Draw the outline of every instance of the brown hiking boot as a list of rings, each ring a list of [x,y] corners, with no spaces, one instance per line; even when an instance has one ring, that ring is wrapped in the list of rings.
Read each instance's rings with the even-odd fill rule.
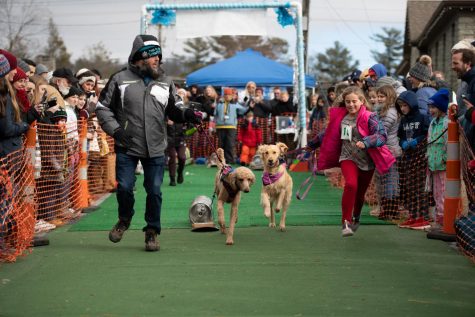
[[[124,232],[128,229],[130,225],[130,221],[119,220],[114,226],[109,233],[109,238],[111,242],[115,243],[120,242],[123,236]]]
[[[154,251],[159,251],[160,247],[159,242],[157,238],[157,234],[155,230],[153,229],[147,229],[145,233],[145,250],[153,252]]]

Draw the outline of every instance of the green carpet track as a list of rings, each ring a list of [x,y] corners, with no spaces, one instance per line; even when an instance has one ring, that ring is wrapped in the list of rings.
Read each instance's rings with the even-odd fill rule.
[[[294,184],[293,189],[294,193],[290,207],[287,213],[286,225],[336,225],[341,223],[341,200],[342,190],[331,186],[324,176],[318,176],[310,192],[304,200],[295,199],[295,193],[300,185],[311,173],[295,172],[291,174]],[[209,168],[202,166],[186,166],[185,182],[174,187],[168,186],[169,179],[167,172],[164,178],[164,183],[162,187],[163,198],[162,213],[162,228],[189,228],[189,208],[193,200],[201,194],[211,198],[214,188],[214,179],[217,168]],[[263,171],[255,171],[256,177],[256,182],[249,193],[242,195],[239,211],[238,227],[259,226],[264,226],[268,224],[268,220],[264,217],[262,208],[260,204],[260,192],[262,187],[261,176]],[[72,226],[71,230],[75,231],[92,230],[109,230],[117,220],[117,201],[114,193],[100,205],[100,209],[86,216],[78,223]],[[131,227],[133,229],[139,229],[144,226],[145,194],[143,187],[143,176],[137,176],[135,214]],[[362,223],[369,224],[381,224],[385,223],[367,215],[369,209],[365,207],[362,218]],[[228,218],[230,205],[226,204],[226,215]],[[281,217],[278,213],[277,220]],[[215,223],[217,219],[215,214]]]
[[[164,229],[160,238],[162,248],[160,252],[144,252],[143,232],[136,230],[127,231],[119,244],[108,242],[107,231],[67,231],[68,227],[58,229],[50,234],[51,245],[35,248],[32,253],[12,264],[0,265],[0,316],[101,316],[105,317],[126,316],[315,316],[416,316],[475,317],[475,271],[472,263],[443,242],[427,239],[424,232],[399,229],[395,226],[362,225],[354,237],[342,239],[339,226],[293,226],[283,233],[267,227],[238,228],[235,233],[235,246],[226,246],[224,236],[218,232],[195,233],[187,229]]]
[[[201,194],[211,195],[214,170],[203,167],[187,167],[186,183],[176,187],[163,186],[165,227],[183,227],[188,229],[164,229],[159,237],[162,250],[158,252],[144,252],[144,233],[139,230],[128,230],[120,243],[110,243],[107,231],[117,219],[115,197],[111,197],[96,211],[80,219],[78,223],[58,228],[49,234],[50,245],[36,248],[15,263],[0,264],[0,317],[80,316],[84,317],[151,316],[237,316],[316,316],[373,317],[390,316],[475,317],[475,266],[452,246],[444,242],[427,239],[425,232],[397,228],[393,225],[362,225],[353,237],[342,238],[339,222],[341,190],[329,187],[324,178],[320,178],[305,201],[293,200],[288,221],[297,224],[336,224],[324,226],[287,226],[286,233],[267,226],[259,204],[260,183],[254,186],[252,193],[244,195],[239,213],[240,228],[235,230],[233,246],[225,246],[225,236],[218,232],[191,232],[188,220],[188,207],[194,197]],[[134,228],[141,228],[143,215],[143,196],[139,177],[137,196],[137,213],[133,223]],[[309,174],[293,173],[294,182],[297,186]],[[376,222],[366,217],[365,223]]]

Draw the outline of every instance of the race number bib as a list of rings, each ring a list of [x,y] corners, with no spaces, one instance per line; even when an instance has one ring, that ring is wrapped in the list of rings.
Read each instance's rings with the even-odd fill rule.
[[[352,127],[349,125],[342,125],[341,134],[341,139],[343,140],[347,140],[351,141],[352,139]]]

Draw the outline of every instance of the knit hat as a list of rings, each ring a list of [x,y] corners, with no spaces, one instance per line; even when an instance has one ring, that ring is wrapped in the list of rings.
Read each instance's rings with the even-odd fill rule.
[[[394,85],[396,81],[392,77],[388,76],[384,76],[384,77],[379,78],[376,83],[376,88],[378,88],[387,85],[394,87]]]
[[[4,55],[5,57],[8,61],[10,66],[10,70],[15,69],[17,66],[17,59],[14,55],[7,51],[2,49],[0,49],[0,54]]]
[[[18,63],[17,67],[20,68],[26,73],[30,71],[30,68],[28,64],[24,61],[20,59],[18,60],[17,61],[17,65]]]
[[[52,75],[54,77],[61,78],[65,78],[73,84],[78,82],[78,81],[74,76],[71,70],[67,68],[59,68],[54,71]]]
[[[432,61],[430,56],[426,55],[422,55],[419,60],[409,71],[409,75],[423,82],[428,82],[432,75],[432,69],[431,65]]]
[[[10,65],[6,57],[2,54],[0,54],[0,78],[2,78],[7,74],[11,71]]]
[[[51,117],[51,120],[56,123],[58,121],[61,119],[65,119],[67,122],[67,114],[64,108],[59,108],[59,109],[55,111]]]
[[[16,70],[16,74],[14,75],[12,83],[16,82],[22,79],[26,79],[28,78],[25,72],[19,67],[17,67]]]
[[[434,95],[430,97],[428,101],[428,105],[433,106],[437,108],[441,111],[445,113],[446,113],[448,108],[449,98],[450,93],[448,89],[444,88],[439,89]]]
[[[71,86],[69,90],[68,94],[67,94],[62,98],[66,100],[68,98],[76,95],[76,96],[80,97],[82,90],[74,86]]]
[[[224,88],[223,90],[223,94],[226,95],[232,95],[233,93],[233,89],[231,88]]]
[[[37,64],[35,71],[35,72],[36,75],[40,75],[44,73],[48,73],[49,71],[47,67],[45,65],[41,64]]]
[[[79,85],[81,85],[86,82],[89,81],[93,81],[95,85],[96,81],[96,77],[95,74],[88,69],[84,68],[78,71],[75,76],[79,81]]]
[[[159,56],[161,62],[162,58],[162,52],[161,47],[156,37],[152,35],[143,34],[141,35],[137,35],[133,42],[133,46],[131,52],[129,56],[129,62],[137,62],[135,61],[151,58],[149,57]]]

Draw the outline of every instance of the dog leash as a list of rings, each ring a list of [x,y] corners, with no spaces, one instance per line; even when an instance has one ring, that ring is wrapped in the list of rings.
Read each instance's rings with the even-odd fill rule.
[[[312,151],[311,154],[312,172],[310,176],[302,183],[296,193],[296,198],[299,200],[304,200],[311,188],[314,182],[316,181],[317,177],[317,166],[315,156],[315,151]],[[306,188],[302,194],[300,194],[301,190],[306,187]]]

